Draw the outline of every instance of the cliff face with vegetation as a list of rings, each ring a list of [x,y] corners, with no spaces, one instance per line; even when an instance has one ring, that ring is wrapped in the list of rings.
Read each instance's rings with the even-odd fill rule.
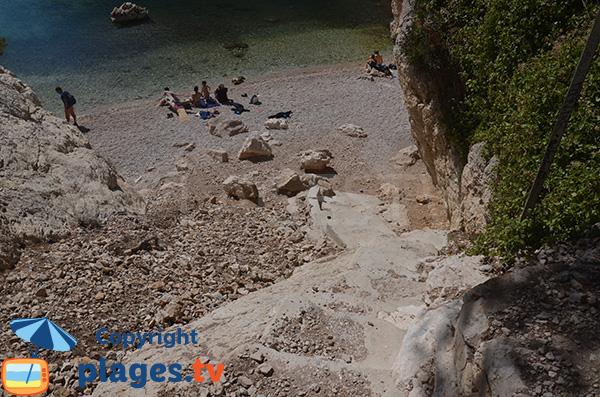
[[[72,224],[96,225],[104,222],[112,215],[119,212],[139,211],[143,208],[141,199],[115,172],[104,160],[94,153],[85,137],[74,127],[66,125],[63,121],[42,108],[39,100],[34,92],[9,71],[0,66],[0,269],[11,268],[18,260],[22,245],[28,241],[49,241],[68,234]]]
[[[392,7],[395,18],[391,26],[392,34],[398,38],[394,53],[398,67],[398,76],[404,92],[405,100],[411,123],[411,131],[427,169],[445,204],[452,228],[465,230],[469,236],[473,237],[483,232],[488,221],[486,206],[491,197],[489,186],[497,160],[494,156],[490,159],[483,156],[483,145],[477,145],[465,157],[463,147],[449,139],[449,132],[444,120],[449,107],[448,94],[454,92],[460,92],[460,84],[452,69],[441,71],[436,77],[426,74],[420,65],[413,63],[408,55],[403,50],[403,38],[411,31],[417,18],[414,0],[409,1],[393,0]],[[443,54],[433,54],[440,57],[436,62],[442,62]]]
[[[599,6],[577,1],[536,1],[514,2],[502,0],[488,2],[423,0],[394,0],[392,4],[395,16],[391,28],[396,37],[395,55],[411,121],[412,131],[428,169],[446,204],[453,227],[465,229],[471,237],[480,235],[474,242],[481,253],[511,256],[521,249],[570,238],[600,220],[600,139],[598,134],[600,97],[600,63],[596,58],[585,82],[580,102],[574,113],[547,180],[542,197],[530,219],[520,223],[519,216],[534,178],[558,112]]]

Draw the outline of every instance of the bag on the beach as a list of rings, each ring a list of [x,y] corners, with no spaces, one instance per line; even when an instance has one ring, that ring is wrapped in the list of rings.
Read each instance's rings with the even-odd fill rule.
[[[260,95],[256,94],[252,96],[250,100],[250,104],[258,105],[262,104],[261,103],[258,98],[259,96]]]
[[[69,93],[70,92],[65,91],[66,99],[67,97],[67,102],[68,106],[72,106],[76,104],[76,100],[74,96]]]

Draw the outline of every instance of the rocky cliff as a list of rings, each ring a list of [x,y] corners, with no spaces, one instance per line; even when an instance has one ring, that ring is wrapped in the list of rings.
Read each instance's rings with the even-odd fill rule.
[[[14,74],[0,66],[0,270],[12,267],[17,261],[23,244],[29,241],[47,241],[68,234],[71,224],[100,224],[116,213],[129,211],[138,212],[143,208],[141,199],[115,172],[106,161],[96,155],[81,132],[42,108],[39,100],[31,88],[21,82]]]
[[[497,162],[496,158],[486,159],[482,156],[483,143],[472,147],[466,163],[461,160],[458,148],[447,139],[446,128],[439,122],[443,117],[443,101],[439,83],[408,62],[401,50],[403,33],[413,24],[415,16],[415,0],[392,0],[394,20],[391,24],[391,34],[397,38],[394,53],[398,71],[398,77],[403,89],[405,101],[411,126],[411,131],[420,153],[434,184],[438,189],[445,205],[452,228],[465,230],[469,236],[477,235],[484,230],[488,220],[486,206],[491,197],[489,184],[494,175],[493,170]]]

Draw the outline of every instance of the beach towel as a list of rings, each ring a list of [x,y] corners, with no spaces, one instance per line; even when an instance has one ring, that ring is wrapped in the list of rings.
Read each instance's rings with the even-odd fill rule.
[[[269,119],[276,118],[287,118],[291,117],[292,110],[289,111],[285,112],[280,112],[274,115],[268,116]]]
[[[241,104],[233,102],[235,103],[231,104],[235,107],[231,108],[232,111],[237,114],[240,114],[244,112],[249,111],[248,109],[244,109],[246,108]]]
[[[200,107],[203,108],[210,108],[220,106],[220,104],[219,103],[215,101],[207,104],[205,100],[204,99],[200,99]]]

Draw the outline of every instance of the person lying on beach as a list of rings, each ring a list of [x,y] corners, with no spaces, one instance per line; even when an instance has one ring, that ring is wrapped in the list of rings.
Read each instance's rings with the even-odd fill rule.
[[[164,90],[162,98],[159,101],[158,106],[173,106],[173,104],[180,104],[182,103],[179,98],[179,97],[170,91],[168,87],[165,87]]]
[[[231,100],[228,98],[227,93],[228,88],[223,85],[225,84],[220,84],[216,90],[214,92],[216,98],[218,102],[225,105],[226,104],[231,104]]]
[[[181,101],[178,96],[171,92],[168,87],[165,87],[162,98],[159,101],[158,106],[168,106],[172,112],[177,113],[177,108],[182,107],[186,109],[191,109],[191,101]]]

